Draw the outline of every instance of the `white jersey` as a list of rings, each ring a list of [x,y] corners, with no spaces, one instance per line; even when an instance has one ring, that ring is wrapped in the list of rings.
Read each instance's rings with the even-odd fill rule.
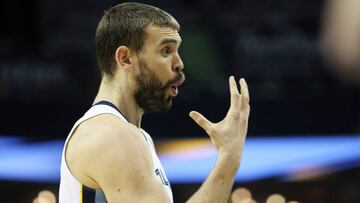
[[[82,118],[77,121],[70,132],[65,142],[62,154],[61,167],[61,176],[59,196],[59,203],[105,203],[107,202],[104,194],[102,190],[96,189],[92,189],[85,186],[74,177],[71,173],[67,164],[65,160],[66,146],[72,135],[75,129],[83,122],[91,118],[101,114],[112,114],[118,117],[123,121],[128,122],[124,116],[117,109],[114,105],[109,102],[105,101],[101,101],[96,104],[89,109]],[[171,202],[173,202],[173,198],[171,188],[169,183],[164,172],[164,170],[156,153],[153,142],[149,134],[142,129],[140,129],[149,146],[151,150],[151,154],[153,161],[154,168],[153,169],[154,173],[160,178]]]

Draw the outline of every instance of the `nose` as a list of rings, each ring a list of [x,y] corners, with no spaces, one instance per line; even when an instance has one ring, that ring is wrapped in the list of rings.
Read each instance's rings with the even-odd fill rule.
[[[174,62],[172,66],[172,70],[175,72],[179,72],[183,70],[184,69],[184,65],[182,61],[180,56],[178,55],[180,54],[176,54],[176,56],[174,60]]]

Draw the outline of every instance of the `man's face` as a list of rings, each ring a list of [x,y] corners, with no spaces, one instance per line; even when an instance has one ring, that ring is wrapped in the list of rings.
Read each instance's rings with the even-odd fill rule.
[[[183,64],[178,53],[178,49],[181,43],[181,39],[177,31],[176,31],[171,28],[164,28],[149,26],[147,31],[148,35],[144,43],[143,49],[138,56],[138,66],[139,72],[135,77],[138,87],[135,93],[135,99],[138,105],[146,112],[166,111],[170,109],[172,104],[172,100],[178,93],[178,87],[185,79],[183,72]]]

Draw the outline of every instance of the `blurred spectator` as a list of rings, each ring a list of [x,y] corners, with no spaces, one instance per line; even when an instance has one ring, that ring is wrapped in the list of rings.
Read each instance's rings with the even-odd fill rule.
[[[360,85],[360,0],[328,0],[327,4],[325,5],[322,35],[322,50],[326,60],[326,62],[336,76],[352,84]]]
[[[251,193],[248,189],[244,188],[237,188],[236,191],[235,189],[231,195],[231,202],[234,203],[251,203],[255,202],[250,198],[252,197]]]
[[[234,190],[231,195],[231,200],[230,198],[229,203],[257,203],[257,201],[252,198],[252,196],[251,191],[245,188],[241,187]],[[272,194],[268,196],[266,200],[266,203],[286,203],[286,200],[284,196],[280,194]],[[298,203],[300,202],[294,201],[290,201],[287,203]]]
[[[284,203],[286,202],[284,197],[282,195],[278,194],[273,194],[271,195],[267,198],[266,203]]]
[[[38,196],[33,200],[33,203],[56,203],[56,198],[53,192],[46,190],[39,192]]]

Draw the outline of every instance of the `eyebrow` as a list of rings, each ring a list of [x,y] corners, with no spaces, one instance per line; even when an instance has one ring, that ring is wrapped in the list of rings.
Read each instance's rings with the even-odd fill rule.
[[[181,39],[179,40],[178,40],[171,38],[164,38],[164,39],[160,41],[159,46],[169,43],[175,43],[180,45],[182,41]]]

